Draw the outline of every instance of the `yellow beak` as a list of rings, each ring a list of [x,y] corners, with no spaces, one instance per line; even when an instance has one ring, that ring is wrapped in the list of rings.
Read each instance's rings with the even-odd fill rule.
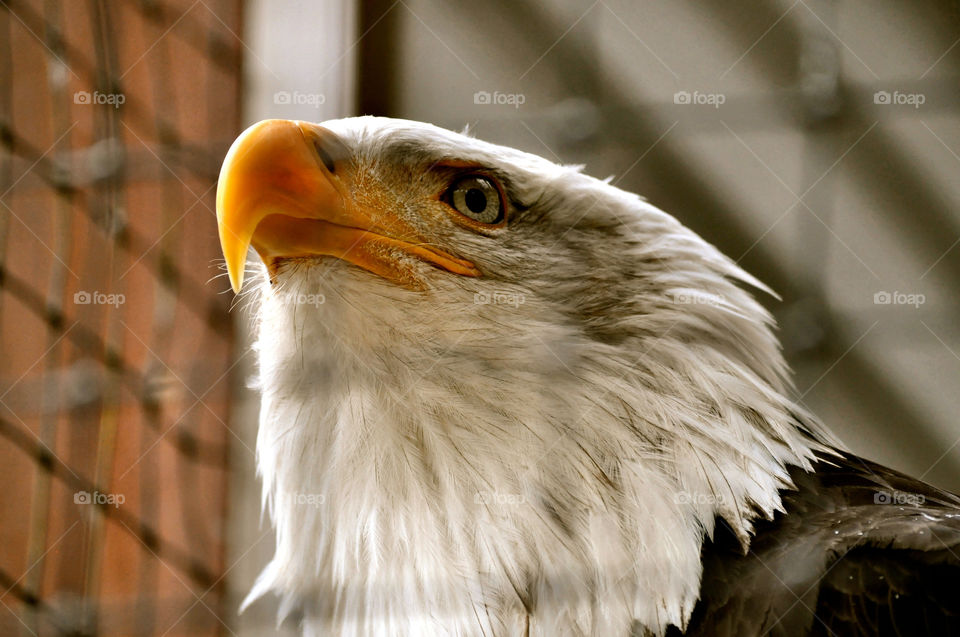
[[[220,172],[217,193],[217,215],[221,245],[233,290],[238,293],[243,283],[245,256],[251,244],[271,271],[282,258],[326,255],[343,259],[400,284],[416,286],[412,265],[400,259],[401,253],[416,257],[448,271],[465,276],[479,276],[479,271],[468,261],[454,257],[440,250],[419,245],[419,238],[410,226],[389,212],[355,205],[340,177],[351,169],[349,151],[340,139],[328,129],[309,123],[284,120],[265,120],[251,126],[236,139],[227,154]]]

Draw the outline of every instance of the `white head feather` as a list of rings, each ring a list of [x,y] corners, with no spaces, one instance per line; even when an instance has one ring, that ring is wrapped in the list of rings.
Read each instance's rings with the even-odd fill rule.
[[[249,599],[271,589],[304,612],[306,634],[348,636],[471,635],[625,636],[636,623],[659,635],[671,624],[684,627],[696,602],[701,574],[700,547],[720,516],[747,543],[753,519],[778,511],[789,463],[806,467],[826,438],[816,423],[787,396],[786,369],[767,313],[739,284],[766,288],[673,218],[630,193],[545,159],[421,123],[379,118],[355,118],[323,123],[352,150],[353,195],[386,201],[410,223],[417,223],[417,209],[444,184],[432,166],[449,159],[477,162],[501,179],[517,209],[504,231],[485,236],[458,227],[421,224],[422,235],[477,264],[484,277],[462,277],[415,262],[426,288],[415,292],[334,258],[289,261],[270,284],[264,275],[254,281],[262,405],[257,449],[265,502],[277,531],[276,555]]]

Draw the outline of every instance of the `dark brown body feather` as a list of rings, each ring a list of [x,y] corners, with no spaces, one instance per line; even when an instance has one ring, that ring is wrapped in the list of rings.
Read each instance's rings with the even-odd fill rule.
[[[749,550],[745,555],[739,542],[725,525],[719,525],[713,540],[703,548],[704,570],[700,599],[685,634],[710,636],[893,635],[960,635],[960,498],[954,495],[855,456],[845,455],[817,463],[813,474],[794,468],[792,475],[797,490],[783,492],[785,513],[758,523]],[[669,634],[681,634],[674,626]]]

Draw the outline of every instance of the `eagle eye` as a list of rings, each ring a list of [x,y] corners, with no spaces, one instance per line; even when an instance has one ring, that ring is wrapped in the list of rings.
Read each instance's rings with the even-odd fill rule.
[[[485,224],[498,224],[504,219],[505,209],[502,192],[492,180],[483,176],[471,175],[464,177],[460,177],[451,184],[446,196],[447,203],[458,212],[471,220]]]

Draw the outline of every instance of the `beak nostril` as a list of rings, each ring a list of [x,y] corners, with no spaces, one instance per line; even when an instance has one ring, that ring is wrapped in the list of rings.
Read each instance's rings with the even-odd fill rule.
[[[335,165],[334,160],[331,154],[324,146],[323,141],[323,137],[316,137],[314,140],[314,147],[323,164],[328,171],[332,174],[335,172]]]
[[[307,122],[296,122],[304,141],[308,146],[312,145],[316,158],[323,166],[330,175],[335,174],[337,163],[349,160],[350,156],[350,151],[340,138],[333,132],[323,127]]]

